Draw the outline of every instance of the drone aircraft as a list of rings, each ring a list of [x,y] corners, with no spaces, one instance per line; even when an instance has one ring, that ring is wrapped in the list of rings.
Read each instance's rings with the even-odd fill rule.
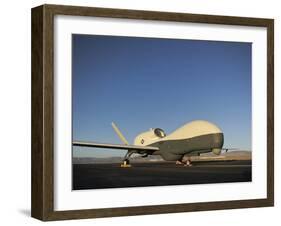
[[[151,129],[136,136],[133,145],[130,145],[126,139],[115,124],[112,121],[112,126],[118,136],[123,143],[124,144],[112,144],[78,141],[73,142],[74,146],[103,148],[118,149],[123,149],[128,150],[120,167],[130,167],[129,159],[131,155],[135,153],[139,154],[143,157],[146,157],[150,155],[160,155],[165,161],[176,161],[176,164],[182,164],[186,166],[191,166],[190,156],[198,156],[203,153],[211,152],[217,155],[221,154],[224,141],[224,135],[220,128],[214,124],[210,122],[202,120],[195,120],[197,121],[192,121],[175,130],[175,131],[168,135],[160,128]]]

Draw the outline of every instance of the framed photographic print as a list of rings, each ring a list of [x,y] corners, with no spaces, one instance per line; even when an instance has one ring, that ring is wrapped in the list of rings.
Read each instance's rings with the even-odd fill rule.
[[[123,216],[134,215],[272,206],[274,202],[274,75],[274,21],[269,19],[189,14],[55,5],[43,5],[32,9],[32,216],[45,221],[54,220]]]

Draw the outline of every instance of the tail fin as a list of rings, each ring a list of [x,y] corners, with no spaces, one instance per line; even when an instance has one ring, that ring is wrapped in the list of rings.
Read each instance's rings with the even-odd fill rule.
[[[118,128],[113,121],[111,124],[114,130],[120,139],[124,144],[129,145],[129,143]]]

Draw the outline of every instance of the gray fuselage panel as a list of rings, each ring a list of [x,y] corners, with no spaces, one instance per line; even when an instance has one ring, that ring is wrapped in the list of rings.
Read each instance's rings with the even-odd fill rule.
[[[149,145],[150,146],[157,147],[161,150],[156,151],[152,154],[158,155],[161,155],[165,160],[170,161],[180,160],[183,156],[187,154],[190,155],[198,154],[210,151],[214,148],[218,148],[220,149],[223,147],[224,139],[223,133],[213,133],[215,134],[210,134],[198,136],[190,138],[177,140],[169,140],[159,141]]]

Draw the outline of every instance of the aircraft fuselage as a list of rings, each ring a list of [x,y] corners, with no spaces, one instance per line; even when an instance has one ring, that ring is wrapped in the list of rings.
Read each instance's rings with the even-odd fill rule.
[[[153,129],[149,131],[139,134],[135,139],[134,144],[159,148],[159,150],[152,153],[154,155],[161,155],[164,160],[170,161],[174,161],[182,159],[184,155],[190,156],[197,155],[208,152],[212,152],[217,155],[221,153],[224,141],[224,137],[222,131],[214,124],[207,121],[200,120],[196,120],[186,124],[176,130],[170,134],[166,136],[163,130],[159,129]]]

